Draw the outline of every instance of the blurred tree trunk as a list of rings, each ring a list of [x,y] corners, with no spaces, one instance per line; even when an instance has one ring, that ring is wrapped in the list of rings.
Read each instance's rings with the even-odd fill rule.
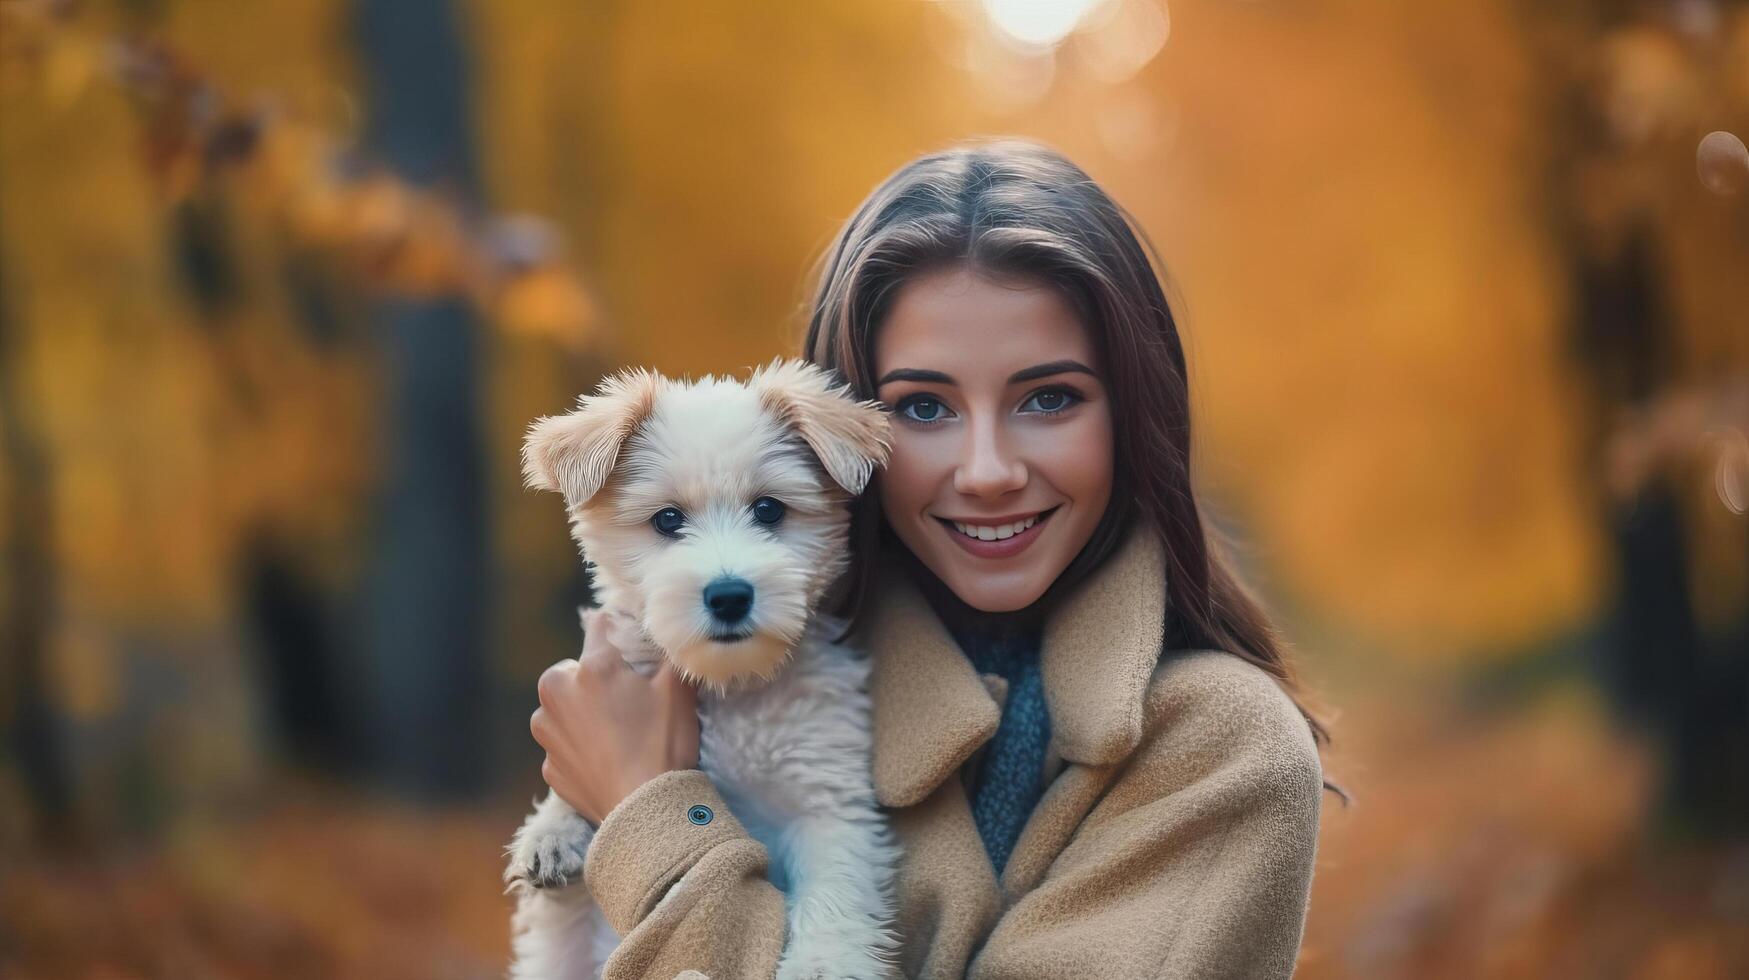
[[[1630,32],[1650,27],[1667,31],[1682,19],[1672,3],[1571,4],[1536,8],[1547,36],[1566,38],[1569,57],[1549,58],[1554,156],[1549,173],[1556,237],[1568,251],[1572,302],[1571,348],[1587,400],[1589,459],[1597,503],[1615,558],[1614,591],[1595,654],[1595,670],[1619,715],[1645,732],[1661,751],[1665,766],[1658,816],[1666,833],[1729,836],[1749,828],[1749,670],[1738,624],[1719,632],[1705,629],[1696,613],[1696,581],[1682,467],[1665,459],[1629,491],[1607,489],[1611,444],[1623,436],[1623,419],[1658,411],[1671,395],[1709,380],[1697,367],[1693,333],[1680,330],[1670,297],[1668,202],[1647,189],[1665,186],[1662,176],[1694,151],[1681,143],[1689,126],[1682,119],[1660,119],[1643,134],[1624,129],[1606,101],[1613,97],[1602,51]],[[1689,39],[1688,57],[1704,41]]]
[[[66,837],[73,832],[70,777],[62,744],[61,729],[49,696],[47,671],[49,634],[56,593],[56,571],[53,550],[53,514],[49,457],[31,424],[31,408],[21,393],[25,375],[19,364],[22,332],[15,321],[15,301],[8,289],[5,259],[0,255],[0,444],[4,449],[7,488],[4,538],[6,545],[5,595],[0,596],[0,725],[5,731],[6,764],[15,766],[31,799],[32,834],[44,842]]]
[[[477,417],[476,322],[464,297],[385,299],[374,311],[386,385],[380,455],[384,463],[369,588],[365,597],[363,648],[367,681],[363,723],[374,768],[392,786],[427,797],[453,796],[476,788],[482,768],[485,673],[482,651],[488,605],[487,538],[480,424]],[[465,62],[454,5],[438,0],[358,0],[355,20],[367,85],[367,141],[373,154],[415,185],[443,187],[467,201],[476,194],[476,171],[471,148]]]

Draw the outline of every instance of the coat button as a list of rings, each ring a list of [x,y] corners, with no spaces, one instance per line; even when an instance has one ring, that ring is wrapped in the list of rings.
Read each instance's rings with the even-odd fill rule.
[[[688,811],[687,815],[690,822],[696,825],[703,826],[708,824],[712,821],[714,814],[710,807],[703,805],[694,805]]]

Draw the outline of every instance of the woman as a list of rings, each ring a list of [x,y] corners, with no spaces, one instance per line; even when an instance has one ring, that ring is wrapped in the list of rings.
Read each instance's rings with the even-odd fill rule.
[[[1269,624],[1210,543],[1192,489],[1186,365],[1172,313],[1128,217],[1080,170],[1050,149],[1006,141],[921,157],[892,176],[854,214],[825,261],[805,353],[894,411],[892,463],[858,504],[856,565],[844,595],[856,642],[873,654],[874,783],[905,853],[896,884],[906,977],[1286,977],[1292,972],[1308,902],[1323,784],[1317,748],[1325,730],[1291,698],[1289,674]],[[698,731],[690,691],[672,677],[579,671],[569,662],[553,669],[531,727],[549,755],[543,773],[556,792],[601,826],[585,867],[588,885],[624,941],[607,975],[665,977],[694,968],[717,980],[771,975],[783,944],[783,897],[764,879],[765,857],[696,767]],[[618,658],[609,641],[588,637],[583,657]]]

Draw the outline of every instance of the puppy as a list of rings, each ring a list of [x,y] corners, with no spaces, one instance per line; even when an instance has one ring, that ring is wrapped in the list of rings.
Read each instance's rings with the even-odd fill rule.
[[[815,610],[847,566],[849,503],[887,458],[889,421],[875,402],[854,402],[818,368],[799,361],[773,361],[743,382],[714,378],[679,383],[639,369],[612,377],[568,415],[539,419],[527,434],[522,457],[529,486],[560,491],[603,608],[584,612],[586,628],[607,628],[634,668],[649,673],[662,656],[700,687],[700,764],[738,818],[770,852],[769,877],[786,895],[788,931],[777,978],[872,978],[893,975],[892,879],[897,849],[873,797],[866,658],[836,642],[843,626]],[[581,878],[593,827],[550,792],[511,843],[506,878],[516,892],[513,978],[597,977],[619,939],[600,917]]]

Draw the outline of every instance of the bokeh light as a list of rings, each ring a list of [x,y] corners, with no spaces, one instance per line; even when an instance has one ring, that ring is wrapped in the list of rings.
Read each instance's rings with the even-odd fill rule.
[[[1710,192],[1723,196],[1736,196],[1749,187],[1749,150],[1741,139],[1731,132],[1715,131],[1702,138],[1696,150],[1696,168],[1701,181]]]
[[[1738,429],[1718,435],[1714,443],[1715,451],[1714,480],[1718,500],[1734,515],[1749,515],[1749,436]]]
[[[1073,38],[1075,51],[1092,77],[1107,84],[1116,84],[1126,81],[1147,66],[1164,48],[1170,34],[1169,8],[1163,3],[1152,0],[1108,0],[1090,12]]]
[[[983,0],[983,6],[992,24],[1005,35],[1023,44],[1048,47],[1059,43],[1069,35],[1091,8],[1102,0]]]

